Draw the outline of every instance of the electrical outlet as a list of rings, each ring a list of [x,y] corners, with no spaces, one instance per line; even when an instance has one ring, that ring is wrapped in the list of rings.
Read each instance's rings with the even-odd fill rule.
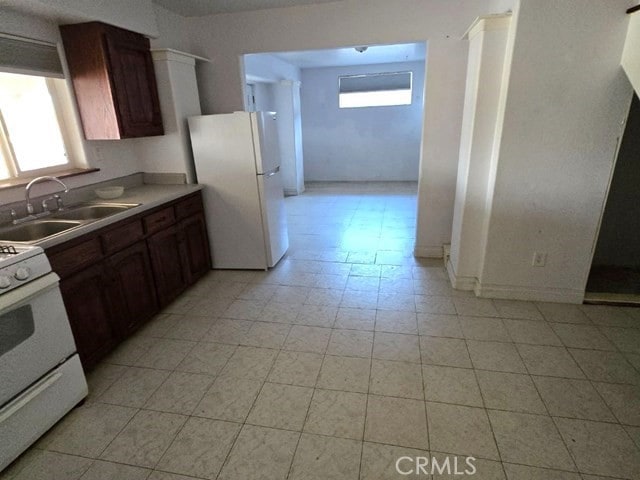
[[[534,252],[532,260],[532,266],[535,267],[544,267],[546,263],[547,255],[545,252]]]

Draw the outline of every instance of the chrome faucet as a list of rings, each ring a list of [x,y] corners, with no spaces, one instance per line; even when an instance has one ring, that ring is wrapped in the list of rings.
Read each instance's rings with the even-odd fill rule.
[[[64,188],[64,192],[68,193],[69,189],[61,180],[56,177],[52,176],[42,176],[34,179],[27,184],[25,192],[27,215],[33,215],[35,210],[33,205],[30,199],[30,190],[32,186],[38,183],[49,181],[53,181],[58,183]],[[54,195],[52,198],[56,199],[57,204],[59,208],[62,206],[62,201],[58,195]],[[47,205],[44,201],[43,205]]]

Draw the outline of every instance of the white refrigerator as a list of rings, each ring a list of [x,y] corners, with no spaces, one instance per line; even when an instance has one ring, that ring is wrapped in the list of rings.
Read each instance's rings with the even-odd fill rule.
[[[188,121],[198,183],[204,185],[203,193],[212,258],[214,269],[267,269],[276,265],[288,249],[288,233],[281,174],[276,114],[272,112],[235,112],[230,114],[207,115],[190,117]]]

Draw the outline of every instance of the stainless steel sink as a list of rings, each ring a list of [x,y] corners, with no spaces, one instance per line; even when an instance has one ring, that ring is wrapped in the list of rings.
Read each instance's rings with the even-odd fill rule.
[[[92,204],[75,207],[54,214],[51,218],[70,220],[96,220],[118,213],[122,212],[139,205],[140,204]]]
[[[0,240],[19,242],[35,242],[42,239],[68,230],[82,224],[80,221],[64,220],[36,220],[16,226],[7,227],[0,230]]]
[[[0,241],[7,241],[31,243],[36,243],[49,237],[66,231],[72,228],[91,223],[103,218],[125,211],[141,204],[92,203],[77,206],[61,211],[40,219],[28,220],[18,225],[7,226],[0,229]]]

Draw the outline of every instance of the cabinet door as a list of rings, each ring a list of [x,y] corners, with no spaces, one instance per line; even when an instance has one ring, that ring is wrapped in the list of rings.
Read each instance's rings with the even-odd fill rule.
[[[110,320],[113,316],[112,303],[108,291],[109,282],[103,264],[99,263],[61,281],[60,287],[72,330],[81,360],[85,369],[91,368],[107,353],[112,349],[116,342],[116,335]]]
[[[70,75],[73,85],[86,139],[93,140],[119,139],[163,134],[162,120],[155,75],[149,45],[149,40],[140,34],[99,22],[88,22],[61,26],[60,29]]]
[[[116,109],[119,119],[121,134],[122,138],[158,135],[164,134],[158,96],[154,69],[147,39],[142,36],[123,31],[109,31],[105,36],[111,76],[114,90]]]
[[[147,247],[145,242],[139,242],[110,257],[107,262],[110,276],[114,282],[113,289],[113,295],[118,298],[121,306],[121,315],[115,320],[119,335],[124,338],[131,334],[135,329],[155,314],[158,308],[152,269]]]
[[[181,248],[184,262],[187,268],[187,277],[189,284],[192,284],[208,272],[211,268],[210,252],[204,215],[200,213],[192,216],[182,221],[179,225],[181,236]]]
[[[187,286],[186,270],[181,253],[179,231],[176,224],[151,236],[147,239],[152,268],[154,273],[157,295],[160,306],[165,306],[178,296]]]

